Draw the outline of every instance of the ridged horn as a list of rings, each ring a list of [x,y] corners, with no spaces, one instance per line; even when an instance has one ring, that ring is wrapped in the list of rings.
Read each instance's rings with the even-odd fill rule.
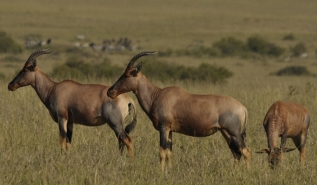
[[[39,56],[43,54],[47,54],[53,52],[48,49],[44,49],[46,50],[40,50],[36,51],[30,55],[30,56],[26,62],[26,64],[31,63],[29,62],[34,62],[35,59]]]
[[[151,55],[152,55],[156,52],[154,51],[150,52],[142,52],[134,56],[130,61],[128,65],[129,68],[132,68],[134,65],[135,61],[142,57],[142,56]]]

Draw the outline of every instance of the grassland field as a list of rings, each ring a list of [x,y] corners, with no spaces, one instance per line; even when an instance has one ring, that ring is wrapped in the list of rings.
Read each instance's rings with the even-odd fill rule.
[[[288,61],[283,59],[289,56],[289,52],[278,58],[268,57],[243,59],[238,57],[200,57],[180,56],[160,57],[165,61],[188,66],[197,66],[202,63],[215,64],[227,68],[234,74],[225,85],[217,85],[206,82],[168,82],[152,81],[159,87],[174,85],[180,86],[192,93],[205,94],[220,94],[234,97],[247,107],[249,114],[246,143],[252,151],[252,170],[246,170],[244,161],[233,169],[233,157],[220,133],[204,138],[196,138],[173,133],[173,168],[161,174],[159,162],[159,134],[153,127],[151,122],[138,106],[138,125],[131,134],[135,148],[135,156],[132,162],[128,157],[126,150],[123,156],[119,154],[117,141],[114,133],[108,126],[90,127],[75,125],[71,152],[65,156],[60,154],[58,126],[51,118],[47,110],[31,87],[23,87],[14,92],[7,91],[7,85],[22,67],[27,58],[34,50],[25,50],[20,54],[0,53],[0,72],[6,76],[0,82],[0,184],[188,184],[317,184],[317,147],[316,124],[317,100],[316,96],[317,78],[313,76],[274,76],[269,74],[287,66],[294,65],[305,66],[313,74],[317,74],[316,52],[317,48],[317,1],[309,0],[305,1],[287,0],[274,1],[226,0],[175,0],[149,1],[139,0],[133,1],[123,0],[111,1],[93,0],[89,1],[33,0],[26,1],[10,0],[1,0],[0,5],[0,29],[6,32],[18,43],[23,45],[26,36],[37,35],[44,39],[51,38],[53,42],[48,47],[55,51],[51,54],[39,57],[36,64],[48,75],[53,67],[64,63],[70,54],[64,51],[73,47],[77,34],[86,34],[85,41],[99,43],[104,39],[127,37],[137,44],[141,51],[158,51],[168,49],[181,49],[197,43],[209,46],[214,42],[229,36],[244,40],[253,35],[260,35],[271,42],[288,49],[300,41],[306,45],[308,58],[293,58]],[[301,169],[299,163],[299,151],[294,151],[286,154],[283,162],[275,171],[269,168],[266,155],[254,153],[267,146],[266,138],[262,123],[264,117],[271,104],[277,100],[292,101],[302,104],[311,112],[312,123],[309,129],[307,145],[307,160],[305,168]],[[87,48],[81,51],[90,55],[77,54],[86,61],[97,62],[106,57],[113,63],[123,66],[139,51],[131,51],[110,54],[106,52],[93,51]],[[83,83],[92,83],[113,84],[113,79],[96,79],[92,77],[79,81]],[[286,42],[282,38],[288,34],[294,34],[295,40]],[[14,62],[5,60],[12,55],[18,59]],[[287,147],[295,147],[290,138],[287,142]],[[142,65],[152,65],[148,62]],[[62,79],[52,79],[58,82]]]

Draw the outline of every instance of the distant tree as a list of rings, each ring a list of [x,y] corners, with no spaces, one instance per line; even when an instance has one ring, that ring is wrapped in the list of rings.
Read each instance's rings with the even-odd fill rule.
[[[14,41],[8,34],[7,36],[7,33],[3,31],[0,31],[0,53],[20,53],[24,50],[22,50],[22,46],[21,46]]]

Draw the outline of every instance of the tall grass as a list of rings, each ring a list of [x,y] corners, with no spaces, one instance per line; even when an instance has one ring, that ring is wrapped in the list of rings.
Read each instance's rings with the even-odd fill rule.
[[[312,78],[302,77],[293,81],[285,80],[264,85],[253,82],[243,88],[243,82],[221,86],[196,83],[172,82],[191,92],[204,94],[209,93],[224,94],[232,96],[239,100],[249,109],[249,124],[247,128],[247,145],[252,149],[252,169],[247,171],[243,160],[239,167],[233,168],[233,157],[222,136],[218,133],[206,138],[195,138],[174,133],[173,156],[173,168],[169,170],[161,177],[158,157],[159,135],[139,106],[137,128],[131,133],[135,146],[135,158],[131,162],[126,153],[120,157],[115,136],[111,129],[106,125],[98,127],[87,127],[75,125],[72,151],[67,155],[61,155],[58,140],[58,126],[51,119],[48,112],[31,87],[26,87],[19,89],[15,92],[9,92],[6,88],[6,81],[1,81],[0,91],[2,95],[0,113],[1,120],[0,139],[0,171],[2,184],[144,184],[144,183],[157,184],[167,183],[172,184],[207,184],[211,183],[224,184],[297,184],[301,183],[312,184],[317,182],[315,178],[317,165],[315,125],[311,124],[307,146],[307,163],[304,169],[299,168],[299,155],[297,151],[285,154],[285,160],[277,170],[269,170],[266,155],[255,154],[254,151],[266,147],[266,139],[262,123],[265,114],[270,105],[277,100],[295,101],[301,103],[313,113],[316,109],[317,100],[315,96],[316,88]],[[286,145],[290,147],[294,146],[290,139]],[[152,82],[160,86],[166,86],[160,82]],[[110,83],[104,80],[105,84]]]

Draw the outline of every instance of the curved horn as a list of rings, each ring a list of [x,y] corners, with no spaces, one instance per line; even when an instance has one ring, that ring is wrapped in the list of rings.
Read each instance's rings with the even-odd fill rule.
[[[154,54],[156,52],[154,51],[150,52],[142,52],[134,56],[130,61],[128,65],[128,67],[132,68],[133,67],[136,60],[143,56],[150,55]]]
[[[53,52],[48,49],[44,49],[46,50],[39,50],[31,54],[27,61],[25,62],[27,63],[31,62],[37,58],[39,56],[43,54],[47,54]]]

